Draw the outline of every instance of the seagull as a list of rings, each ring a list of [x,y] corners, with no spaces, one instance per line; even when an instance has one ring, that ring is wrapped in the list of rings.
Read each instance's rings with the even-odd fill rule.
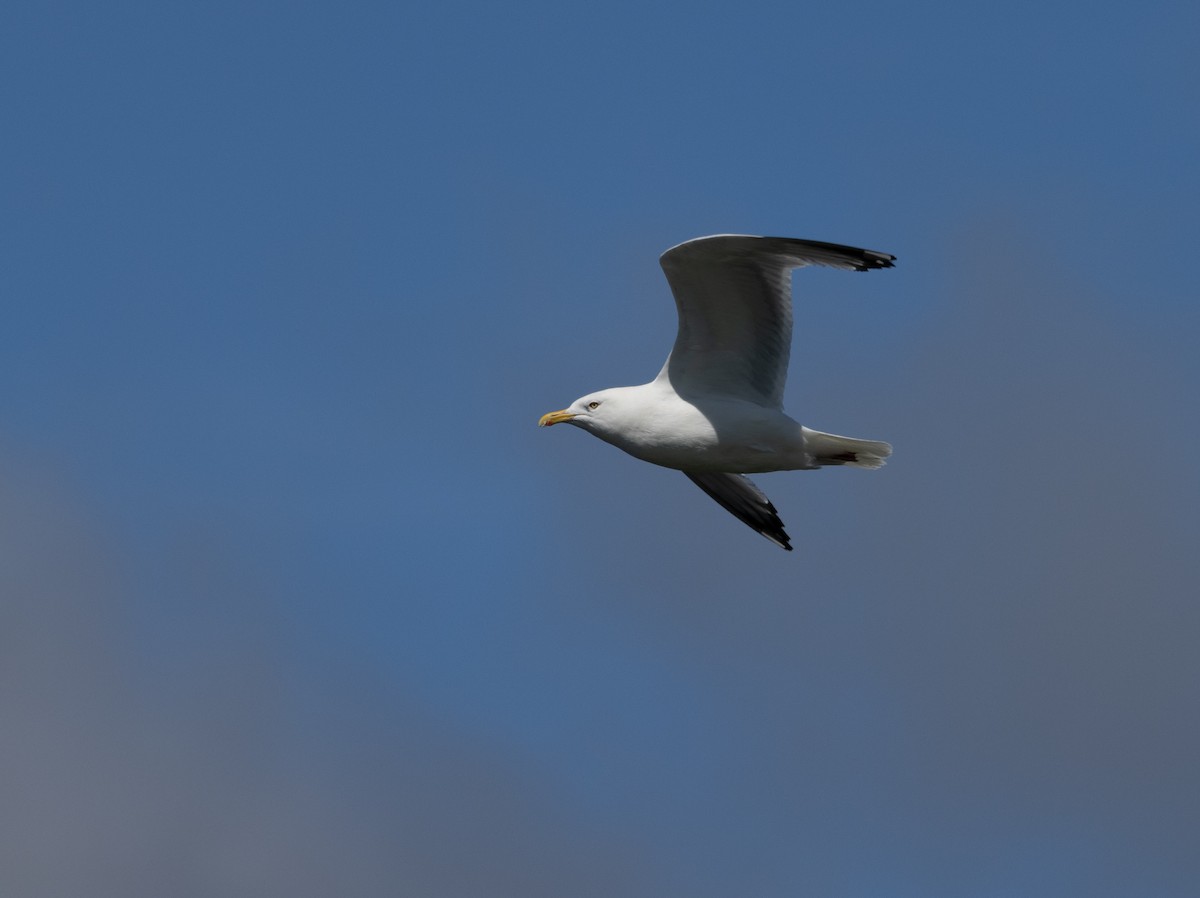
[[[610,388],[582,396],[566,408],[540,417],[539,427],[568,422],[644,461],[681,471],[726,510],[773,543],[791,552],[793,546],[775,507],[746,474],[840,466],[874,469],[883,466],[892,449],[889,443],[851,438],[808,429],[784,413],[782,405],[792,332],[791,271],[811,264],[858,272],[893,267],[894,255],[831,243],[791,238],[715,234],[686,241],[663,252],[660,262],[675,299],[679,319],[677,337],[665,365],[653,381],[635,386]]]

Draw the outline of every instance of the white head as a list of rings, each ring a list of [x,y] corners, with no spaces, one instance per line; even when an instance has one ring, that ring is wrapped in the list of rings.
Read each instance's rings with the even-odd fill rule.
[[[559,423],[570,423],[603,438],[609,434],[622,417],[623,393],[633,388],[617,387],[588,394],[576,400],[567,408],[543,415],[539,421],[539,426],[549,426]]]

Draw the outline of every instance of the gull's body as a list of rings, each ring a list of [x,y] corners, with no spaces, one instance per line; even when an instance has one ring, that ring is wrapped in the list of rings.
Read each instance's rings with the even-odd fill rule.
[[[613,388],[584,396],[564,410],[544,415],[540,425],[570,422],[642,460],[682,471],[731,513],[780,546],[790,550],[789,540],[772,504],[743,474],[842,465],[879,468],[892,450],[887,443],[853,439],[811,430],[784,414],[782,407],[792,330],[791,270],[813,264],[860,271],[891,266],[894,256],[845,246],[787,238],[720,235],[688,241],[665,252],[660,260],[675,297],[679,315],[679,330],[671,355],[655,380],[638,386]]]
[[[580,421],[580,426],[639,459],[670,468],[698,472],[720,472],[744,474],[815,467],[805,450],[804,428],[784,413],[732,397],[683,398],[659,380],[640,386],[609,389],[593,395],[603,399],[606,409],[605,420]]]

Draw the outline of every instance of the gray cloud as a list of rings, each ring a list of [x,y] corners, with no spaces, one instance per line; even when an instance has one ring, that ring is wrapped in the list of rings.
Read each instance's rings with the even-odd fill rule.
[[[776,557],[667,472],[615,462],[590,475],[611,482],[577,527],[597,557],[624,556],[620,570],[606,570],[595,600],[617,608],[708,677],[725,726],[741,735],[743,769],[722,800],[751,818],[760,839],[772,833],[804,860],[791,868],[786,849],[743,846],[740,856],[759,872],[758,895],[859,886],[855,894],[895,894],[898,882],[920,894],[974,894],[1013,890],[1026,894],[1191,894],[1200,875],[1189,835],[1199,830],[1200,720],[1193,711],[1200,670],[1193,647],[1200,630],[1197,487],[1187,455],[1200,433],[1191,406],[1195,363],[1163,349],[1177,344],[1153,297],[1134,302],[1086,283],[1062,260],[1023,243],[1002,226],[966,229],[944,288],[926,285],[936,315],[913,345],[881,344],[878,358],[858,360],[855,377],[818,379],[832,358],[856,359],[853,333],[820,330],[827,345],[800,359],[793,376],[811,394],[791,401],[817,410],[813,426],[893,440],[893,463],[879,473],[835,472],[760,477],[797,541],[796,558]],[[830,411],[869,425],[832,425]],[[739,856],[735,850],[713,863],[722,870]]]
[[[262,570],[245,570],[235,549],[195,535],[151,577],[180,625],[168,648],[139,641],[139,615],[118,548],[100,536],[101,526],[52,472],[7,457],[0,466],[0,593],[3,597],[0,766],[5,772],[0,800],[0,891],[23,896],[102,895],[424,894],[601,895],[636,892],[655,877],[638,871],[637,849],[612,830],[574,820],[523,759],[456,727],[361,668],[324,656],[320,673],[296,673],[302,659],[284,636],[278,600]]]
[[[1152,319],[1127,327],[1129,304],[1063,274],[1063,266],[986,227],[964,237],[964,244],[992,246],[1009,264],[954,264],[946,287],[929,286],[931,318],[916,342],[877,336],[860,376],[816,382],[831,359],[856,357],[852,327],[797,358],[796,378],[814,425],[893,440],[897,456],[885,471],[779,475],[761,479],[798,538],[791,557],[756,539],[675,473],[640,465],[582,437],[560,452],[525,417],[511,434],[498,429],[480,473],[479,538],[492,521],[519,515],[529,557],[504,565],[484,551],[463,563],[495,565],[486,618],[462,597],[477,581],[406,558],[426,588],[409,612],[441,627],[447,666],[475,661],[447,690],[473,691],[470,714],[395,671],[420,671],[430,655],[389,671],[297,629],[280,564],[229,520],[168,527],[155,557],[131,549],[111,521],[51,468],[7,452],[0,461],[1,716],[0,891],[23,895],[395,894],[456,895],[1132,894],[1190,895],[1200,875],[1189,835],[1197,830],[1197,637],[1196,484],[1186,454],[1197,435],[1181,359],[1163,353]],[[515,470],[534,493],[527,508],[489,506],[483,485]],[[546,735],[516,739],[487,722],[520,711]],[[397,633],[397,651],[421,638]]]

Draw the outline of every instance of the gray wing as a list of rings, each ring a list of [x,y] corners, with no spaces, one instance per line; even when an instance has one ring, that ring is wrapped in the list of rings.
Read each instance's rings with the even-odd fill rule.
[[[675,345],[657,380],[667,380],[677,394],[727,395],[781,409],[790,350],[792,323],[791,270],[812,264],[857,271],[892,267],[893,255],[841,245],[789,238],[719,235],[694,239],[667,250],[659,259],[676,301],[679,323]]]
[[[772,502],[744,475],[725,473],[693,473],[684,471],[687,477],[724,508],[740,520],[768,539],[786,550],[791,551],[790,540]]]

